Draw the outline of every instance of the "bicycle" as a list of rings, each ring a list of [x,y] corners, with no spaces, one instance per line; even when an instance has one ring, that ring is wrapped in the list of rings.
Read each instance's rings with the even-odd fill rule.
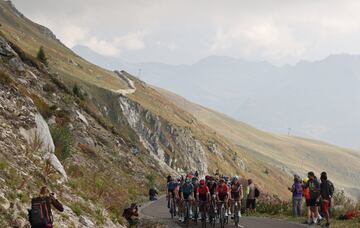
[[[188,226],[189,228],[190,214],[190,203],[188,199],[185,200],[184,198],[184,205],[185,211],[184,218],[184,222],[187,228]]]
[[[197,225],[197,221],[199,216],[198,213],[198,206],[196,202],[193,204],[193,208],[192,206],[193,210],[192,209],[193,213],[193,219],[196,225]]]
[[[219,201],[217,202],[221,205],[218,212],[219,212],[219,217],[220,227],[223,228],[226,226],[224,225],[228,223],[228,218],[229,217],[225,216],[226,210],[227,210],[225,206],[225,202],[223,201]]]
[[[216,200],[216,196],[214,195],[213,195],[210,202],[209,210],[208,214],[209,216],[209,222],[212,227],[215,227],[217,214]]]
[[[206,228],[206,223],[207,223],[206,219],[207,205],[207,201],[199,201],[199,207],[201,218],[201,220],[202,228]]]
[[[172,193],[170,200],[170,210],[171,218],[173,219],[176,215],[176,204],[175,197]]]
[[[238,202],[233,200],[232,204],[234,205],[232,205],[234,216],[234,220],[236,228],[237,227],[239,227],[240,218],[239,213],[240,210]]]

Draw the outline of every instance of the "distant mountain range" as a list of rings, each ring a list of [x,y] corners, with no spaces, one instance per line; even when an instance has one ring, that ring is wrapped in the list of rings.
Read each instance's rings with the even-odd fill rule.
[[[280,67],[274,66],[266,62],[256,62],[220,56],[211,56],[203,59],[192,65],[170,65],[159,63],[129,63],[120,59],[102,56],[83,46],[77,46],[72,49],[78,54],[94,63],[109,69],[123,69],[145,81],[156,86],[170,90],[194,102],[219,111],[264,130],[275,132],[321,139],[331,143],[360,150],[360,56],[344,54],[332,55],[323,60],[314,62],[302,61],[293,66],[288,65]]]

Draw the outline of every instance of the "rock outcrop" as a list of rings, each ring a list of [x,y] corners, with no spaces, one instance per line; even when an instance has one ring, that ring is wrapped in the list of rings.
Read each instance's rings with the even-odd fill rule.
[[[159,161],[163,168],[170,168],[178,172],[184,172],[188,170],[198,170],[200,174],[206,174],[208,170],[206,152],[201,142],[194,137],[190,129],[182,128],[177,127],[155,115],[138,104],[125,97],[121,96],[119,99],[120,106],[129,124],[137,134],[146,149]]]

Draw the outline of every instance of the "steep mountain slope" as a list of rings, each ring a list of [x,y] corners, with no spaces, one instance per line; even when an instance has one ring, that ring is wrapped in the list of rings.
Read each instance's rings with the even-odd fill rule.
[[[313,170],[319,173],[326,169],[332,179],[339,189],[343,188],[355,198],[360,198],[360,177],[357,175],[360,171],[360,156],[357,152],[331,145],[318,141],[303,138],[272,134],[267,132],[261,131],[241,122],[235,120],[225,115],[203,107],[187,101],[184,98],[162,89],[156,89],[159,91],[171,101],[179,107],[190,112],[201,122],[213,129],[220,135],[224,136],[239,147],[244,149],[248,153],[267,163],[291,173],[298,173],[306,176],[306,171]]]
[[[303,61],[293,66],[276,67],[264,62],[254,62],[227,57],[217,56],[207,57],[192,65],[184,65],[176,66],[157,63],[128,63],[120,59],[105,57],[94,53],[84,47],[74,47],[77,53],[109,69],[115,69],[120,68],[136,75],[141,68],[141,79],[153,85],[167,89],[183,96],[191,101],[221,112],[259,128],[274,132],[281,133],[287,132],[288,128],[292,128],[292,134],[324,140],[342,146],[360,149],[358,137],[360,133],[360,108],[360,94],[358,89],[360,85],[360,56],[347,54],[332,55],[320,61],[309,62]]]
[[[148,188],[154,185],[163,190],[165,176],[169,174],[178,175],[189,170],[199,170],[203,175],[216,169],[227,175],[239,174],[255,179],[265,194],[275,194],[285,199],[290,195],[284,186],[290,184],[291,178],[279,169],[260,161],[201,123],[192,115],[167,100],[162,94],[125,72],[109,72],[87,62],[74,54],[52,36],[50,31],[30,21],[20,14],[9,2],[0,0],[0,99],[0,183],[0,227],[14,226],[25,227],[27,218],[26,210],[29,206],[31,197],[37,194],[40,186],[46,185],[56,193],[65,206],[65,214],[55,213],[55,219],[60,227],[121,227],[121,216],[122,208],[132,201],[140,201],[145,199]],[[47,67],[35,58],[36,52],[41,45],[50,59]]]

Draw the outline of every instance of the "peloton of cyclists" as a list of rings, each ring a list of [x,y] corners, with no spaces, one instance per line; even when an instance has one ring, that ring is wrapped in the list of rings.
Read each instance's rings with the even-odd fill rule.
[[[209,204],[213,202],[216,206],[215,213],[219,211],[221,206],[224,205],[226,209],[225,212],[225,216],[234,215],[235,211],[234,205],[237,203],[237,216],[241,218],[241,213],[239,209],[241,206],[241,202],[244,196],[243,187],[238,176],[233,176],[229,181],[229,178],[225,176],[221,176],[218,172],[213,176],[207,175],[204,179],[200,178],[198,172],[190,172],[190,173],[175,180],[173,177],[168,176],[167,191],[168,206],[170,209],[170,197],[174,197],[176,202],[177,214],[179,217],[179,221],[185,222],[185,205],[187,205],[188,215],[191,218],[193,214],[193,208],[199,208],[199,219],[208,219]]]

